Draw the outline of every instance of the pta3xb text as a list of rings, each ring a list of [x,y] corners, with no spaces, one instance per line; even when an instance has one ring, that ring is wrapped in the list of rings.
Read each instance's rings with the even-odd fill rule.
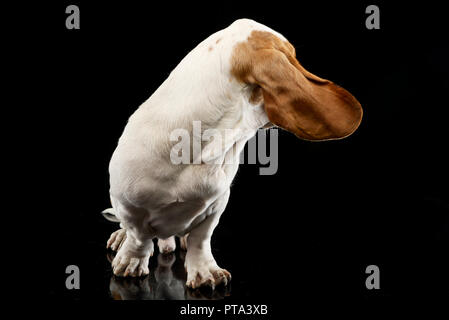
[[[267,305],[251,305],[225,304],[224,309],[212,307],[200,306],[196,306],[188,304],[185,306],[181,307],[180,312],[181,315],[205,315],[210,318],[214,313],[223,313],[226,315],[256,315],[254,314],[264,315],[268,313],[268,309]]]

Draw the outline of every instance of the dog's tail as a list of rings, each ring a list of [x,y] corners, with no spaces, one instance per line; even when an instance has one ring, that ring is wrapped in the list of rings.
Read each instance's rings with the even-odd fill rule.
[[[115,212],[113,208],[108,208],[101,212],[104,217],[109,221],[114,222],[120,222],[120,220],[116,217]]]

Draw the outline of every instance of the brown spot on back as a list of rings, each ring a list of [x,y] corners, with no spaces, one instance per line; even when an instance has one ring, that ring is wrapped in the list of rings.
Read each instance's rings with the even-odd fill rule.
[[[213,47],[211,45],[208,49],[208,51],[212,51],[213,49]]]
[[[221,38],[217,39],[215,43],[218,44],[221,40]]]

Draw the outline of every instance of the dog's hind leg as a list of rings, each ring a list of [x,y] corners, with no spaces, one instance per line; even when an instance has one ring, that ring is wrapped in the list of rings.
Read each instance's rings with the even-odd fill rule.
[[[184,235],[179,238],[180,240],[180,246],[182,250],[186,251],[187,249],[187,239],[189,234],[188,233]]]
[[[173,236],[170,237],[166,239],[158,239],[158,244],[159,252],[162,253],[169,253],[175,251],[176,247],[175,237]]]

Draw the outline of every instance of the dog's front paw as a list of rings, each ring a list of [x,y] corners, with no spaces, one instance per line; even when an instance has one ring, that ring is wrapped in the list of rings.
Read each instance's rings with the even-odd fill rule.
[[[231,274],[227,270],[220,268],[215,264],[206,264],[202,265],[197,263],[196,265],[191,267],[187,266],[187,280],[186,285],[193,289],[198,288],[201,286],[210,286],[213,290],[217,286],[221,284],[225,286],[228,284],[231,279]]]
[[[140,257],[135,257],[126,253],[120,254],[120,251],[115,257],[112,262],[112,266],[114,275],[124,277],[139,277],[144,276],[149,274],[149,269],[148,265],[150,256]]]

